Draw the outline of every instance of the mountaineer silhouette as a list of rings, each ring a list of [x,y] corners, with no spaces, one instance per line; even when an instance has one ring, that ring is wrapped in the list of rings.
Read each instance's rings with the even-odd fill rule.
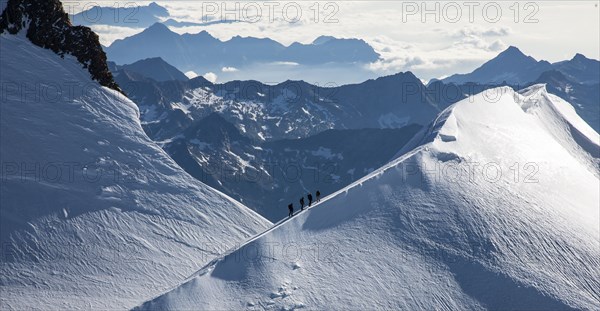
[[[289,214],[287,215],[291,218],[293,215],[293,205],[291,202],[288,206]]]
[[[309,202],[308,205],[310,207],[312,203],[313,198],[311,193],[308,193],[307,197]]]
[[[316,193],[316,202],[319,202],[320,200],[320,196],[321,194],[319,190],[317,190]]]
[[[302,198],[299,200],[299,202],[301,206],[301,211],[303,210],[305,202],[304,199],[304,197],[300,197]]]

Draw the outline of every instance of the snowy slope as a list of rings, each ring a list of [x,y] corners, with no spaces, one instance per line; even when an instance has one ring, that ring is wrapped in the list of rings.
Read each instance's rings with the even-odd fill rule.
[[[203,265],[222,251],[268,227],[270,223],[240,204],[200,183],[184,172],[156,145],[144,133],[139,122],[139,112],[136,105],[119,93],[99,85],[75,58],[65,54],[64,59],[50,51],[33,45],[22,34],[0,36],[1,82],[4,91],[1,105],[0,155],[2,164],[1,197],[1,228],[2,256],[0,268],[0,309],[123,309],[132,307],[162,292]]]
[[[513,92],[510,88],[497,88],[461,101],[447,109],[414,140],[415,148],[361,180],[334,194],[319,204],[207,265],[178,287],[140,306],[141,309],[243,309],[369,309],[380,308],[414,310],[534,309],[539,310],[597,309],[600,297],[599,178],[581,159],[588,157],[566,137],[568,128],[558,128],[566,120],[598,146],[598,134],[582,128],[583,123],[564,102],[557,102],[539,86],[524,95]],[[554,107],[553,113],[527,113],[535,96],[548,99]]]
[[[519,92],[526,98],[522,102],[522,108],[528,113],[534,115],[539,123],[577,159],[597,175],[600,162],[600,135],[578,116],[573,106],[558,96],[548,93],[544,85],[535,85]]]
[[[564,74],[557,70],[553,70],[542,74],[532,85],[537,84],[546,84],[546,88],[549,93],[556,95],[573,105],[578,115],[596,131],[600,131],[600,83],[588,84],[578,83],[569,76]],[[600,73],[598,77],[600,80]]]

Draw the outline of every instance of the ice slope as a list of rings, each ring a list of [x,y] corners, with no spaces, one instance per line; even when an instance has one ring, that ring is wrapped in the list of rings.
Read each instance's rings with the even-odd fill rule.
[[[2,258],[0,262],[0,309],[62,309],[127,309],[157,295],[201,267],[224,250],[270,226],[269,222],[226,196],[200,183],[184,172],[156,145],[144,133],[139,122],[137,106],[121,94],[99,85],[75,58],[66,55],[63,59],[51,51],[34,46],[22,35],[0,35],[1,83],[2,89],[0,138],[1,142],[0,155],[2,165],[1,188],[1,226]]]
[[[514,93],[510,88],[496,88],[468,98],[448,108],[415,139],[416,147],[363,179],[332,195],[317,205],[210,263],[178,287],[142,305],[140,309],[166,310],[187,309],[277,309],[369,310],[378,308],[412,310],[528,310],[563,310],[576,309],[597,310],[600,302],[599,178],[580,160],[586,157],[581,149],[575,148],[556,126],[567,120],[576,128],[583,124],[564,102],[556,102],[538,86],[538,95]],[[533,95],[550,100],[549,104],[559,108],[550,113],[527,113],[522,107]],[[583,130],[595,139],[598,134]]]

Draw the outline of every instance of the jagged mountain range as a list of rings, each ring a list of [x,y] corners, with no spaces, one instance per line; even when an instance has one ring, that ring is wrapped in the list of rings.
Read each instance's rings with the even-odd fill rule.
[[[354,164],[338,163],[332,167],[336,173],[320,169],[326,180],[338,179],[333,183],[321,183],[308,179],[290,187],[281,187],[286,182],[285,175],[268,169],[274,164],[284,167],[295,165],[301,170],[313,173],[316,167],[310,163],[327,159],[310,156],[318,148],[312,144],[311,151],[289,163],[290,153],[266,151],[264,144],[275,150],[282,139],[290,139],[301,145],[303,140],[316,138],[324,146],[353,133],[345,129],[356,129],[355,135],[366,139],[349,144],[350,148],[329,154],[339,154],[339,160],[351,157],[357,147],[367,141],[381,141],[384,132],[375,129],[396,128],[398,136],[411,131],[400,127],[410,124],[423,126],[444,108],[467,97],[497,86],[493,84],[466,83],[457,84],[435,81],[426,86],[410,73],[399,74],[357,84],[331,88],[323,88],[299,81],[289,81],[276,85],[268,85],[255,81],[235,81],[222,84],[213,84],[201,77],[186,81],[169,81],[159,82],[124,71],[115,71],[117,79],[139,106],[145,131],[156,141],[189,173],[212,186],[240,200],[272,221],[279,219],[285,213],[282,208],[306,191],[320,187],[326,193],[369,172],[370,166],[348,173],[352,166],[370,162],[369,153],[360,154]],[[542,74],[536,81],[528,84],[546,83],[548,91],[574,103],[577,111],[593,128],[598,129],[598,86],[577,83],[554,69]],[[389,155],[380,144],[370,145],[374,153],[387,154],[372,163],[382,163]],[[206,123],[221,130],[213,134],[200,124]],[[342,130],[331,135],[319,135],[330,129]],[[214,135],[227,140],[227,145],[214,141]],[[395,143],[389,141],[384,144],[399,146],[400,140]],[[524,86],[510,85],[517,91]],[[254,183],[256,175],[264,176]],[[198,127],[206,129],[202,131],[193,131]],[[291,148],[299,153],[302,148]]]
[[[367,174],[390,160],[414,135],[422,127],[415,124],[397,129],[374,129],[328,130],[306,138],[277,140],[266,142],[255,141],[246,137],[234,126],[216,112],[206,117],[194,122],[173,140],[162,144],[163,149],[183,168],[195,178],[233,197],[273,222],[278,221],[286,215],[288,204],[292,203],[296,209],[300,208],[299,199],[319,190],[323,195],[329,194]]]
[[[425,124],[444,107],[438,107],[428,95],[422,82],[411,73],[401,73],[355,84],[336,87],[323,87],[300,81],[288,81],[274,85],[269,85],[256,81],[234,81],[221,84],[214,84],[201,77],[194,78],[188,81],[173,81],[159,82],[123,72],[116,72],[115,76],[119,84],[125,88],[127,93],[140,107],[141,119],[149,135],[157,141],[173,138],[181,131],[180,126],[205,117],[214,112],[219,112],[225,119],[234,124],[246,136],[259,141],[267,141],[288,138],[304,138],[329,129],[390,128],[397,128],[411,124]]]
[[[191,175],[241,201],[274,222],[284,216],[286,204],[295,203],[306,192],[314,192],[318,189],[323,193],[329,193],[359,178],[390,159],[417,130],[431,120],[440,110],[424,92],[424,86],[414,75],[407,73],[384,77],[359,84],[324,89],[301,81],[290,81],[276,85],[266,85],[256,81],[236,81],[223,84],[213,84],[200,77],[186,81],[172,81],[160,82],[123,70],[115,72],[116,79],[140,108],[142,125],[149,136],[156,141]]]
[[[341,39],[325,36],[318,38],[310,44],[304,44],[296,42],[287,46],[268,38],[259,38],[235,36],[227,41],[222,41],[212,36],[206,31],[194,34],[185,33],[181,35],[172,31],[162,23],[156,23],[139,33],[126,38],[117,40],[105,49],[109,59],[119,64],[131,63],[144,58],[160,57],[184,72],[191,71],[201,74],[208,72],[220,72],[224,67],[237,68],[258,63],[287,63],[305,65],[315,65],[329,63],[368,63],[376,61],[379,57],[372,47],[364,41],[359,39]]]

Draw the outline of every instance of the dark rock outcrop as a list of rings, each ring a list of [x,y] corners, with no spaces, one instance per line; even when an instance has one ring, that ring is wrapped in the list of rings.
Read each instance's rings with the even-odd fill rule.
[[[35,45],[52,50],[59,55],[69,54],[75,56],[78,60],[90,73],[93,79],[97,81],[102,85],[113,89],[122,92],[108,68],[106,56],[99,42],[99,38],[90,28],[82,26],[72,26],[68,16],[59,0],[39,0],[35,1],[17,0],[9,0],[6,7],[0,18],[0,33],[7,31],[12,34],[16,34],[26,28],[26,36]]]

